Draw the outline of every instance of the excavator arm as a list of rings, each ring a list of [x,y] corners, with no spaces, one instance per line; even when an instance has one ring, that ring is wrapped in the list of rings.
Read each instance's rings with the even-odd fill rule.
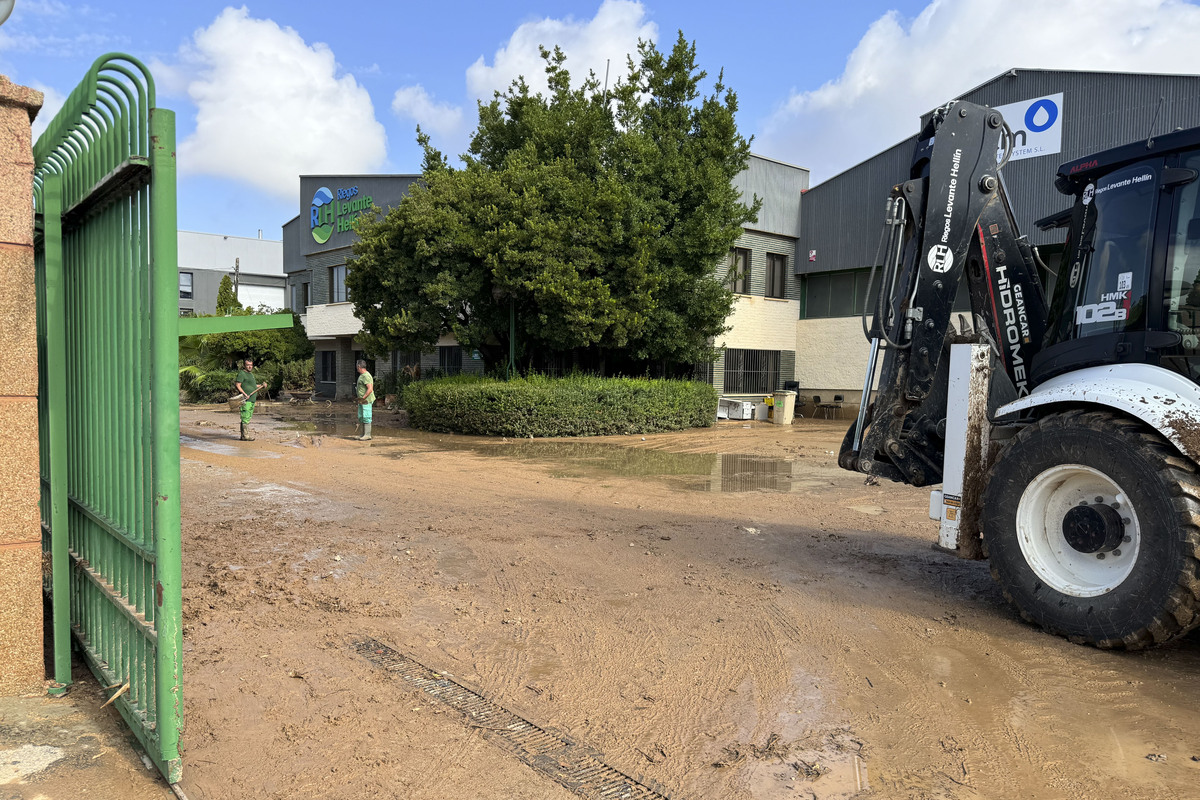
[[[1004,122],[998,111],[969,103],[957,101],[937,110],[918,138],[908,178],[893,188],[887,202],[884,232],[872,282],[873,296],[864,312],[864,329],[872,349],[858,418],[847,435],[838,459],[841,467],[919,486],[942,482],[946,433],[950,344],[975,342],[990,346],[997,367],[990,385],[989,411],[1030,391],[1029,363],[1041,344],[1046,324],[1047,304],[1036,267],[1038,257],[1016,225],[1000,172],[1008,153],[997,159]],[[972,313],[957,329],[951,321],[964,278]],[[870,398],[880,354],[883,358],[874,400]]]

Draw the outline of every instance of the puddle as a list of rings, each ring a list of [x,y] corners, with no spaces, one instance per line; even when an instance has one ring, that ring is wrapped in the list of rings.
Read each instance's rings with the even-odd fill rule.
[[[751,455],[679,453],[593,442],[542,442],[533,441],[504,444],[478,445],[469,448],[482,455],[545,463],[552,467],[551,476],[577,478],[598,474],[659,479],[678,489],[709,492],[792,491],[795,487],[794,462]]]
[[[267,451],[250,449],[245,447],[200,439],[190,436],[181,434],[180,439],[181,446],[219,455],[250,458],[280,458],[279,454]]]
[[[540,463],[550,467],[550,476],[561,478],[583,478],[600,475],[659,479],[680,490],[713,492],[792,491],[798,487],[799,479],[793,472],[795,465],[792,461],[748,455],[680,453],[586,441],[534,441],[488,443],[468,441],[446,449],[467,450],[483,456]]]
[[[282,425],[278,426],[278,430],[291,431],[303,433],[319,433],[339,437],[351,437],[361,435],[361,427],[351,420],[334,418],[327,420],[305,420],[285,419]],[[406,436],[413,432],[406,429],[393,427],[374,423],[372,427],[372,439],[383,437],[390,438]]]
[[[379,422],[374,424],[372,432],[381,455],[397,458],[411,456],[413,451],[394,448],[395,444],[410,444],[421,453],[442,452],[469,452],[477,455],[538,463],[547,466],[550,477],[576,479],[607,475],[657,479],[679,490],[732,493],[758,491],[784,492],[801,491],[823,483],[812,474],[796,475],[797,463],[789,460],[741,454],[682,453],[585,440],[546,440],[492,439],[431,433],[396,427]],[[283,416],[278,429],[350,437],[356,433],[353,420],[345,417],[297,419]]]

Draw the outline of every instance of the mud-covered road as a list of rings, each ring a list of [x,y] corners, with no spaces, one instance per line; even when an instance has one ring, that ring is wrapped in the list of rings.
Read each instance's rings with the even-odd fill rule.
[[[214,408],[183,411],[185,678],[184,789],[191,800],[260,798],[567,799],[576,796],[496,738],[509,734],[465,715],[351,649],[368,636],[536,725],[591,749],[607,764],[674,798],[1007,798],[1092,800],[1200,797],[1200,636],[1146,655],[1114,654],[1069,644],[1025,625],[1005,604],[983,565],[934,552],[927,491],[887,484],[874,486],[836,468],[833,453],[847,423],[803,420],[787,429],[726,423],[716,430],[577,441],[487,441],[386,430],[386,416],[377,420],[375,442],[350,441],[350,426],[325,424],[271,424],[283,408],[265,409],[258,442],[235,442],[236,416]]]

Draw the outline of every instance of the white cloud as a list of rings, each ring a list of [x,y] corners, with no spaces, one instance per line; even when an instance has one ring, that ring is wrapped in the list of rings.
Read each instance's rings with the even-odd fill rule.
[[[422,127],[432,133],[450,137],[462,130],[463,110],[460,106],[436,102],[421,85],[405,86],[396,91],[392,103],[392,109],[398,116],[417,120]]]
[[[872,24],[848,59],[841,76],[812,91],[796,91],[768,118],[755,142],[755,151],[811,167],[814,181],[823,180],[917,132],[918,116],[1012,67],[1113,71],[1196,73],[1195,42],[1200,40],[1200,8],[1180,0],[1061,0],[1055,4],[1023,0],[1003,4],[988,0],[934,0],[910,23],[891,11]]]
[[[34,81],[29,85],[34,89],[43,93],[44,97],[43,105],[32,125],[32,137],[35,142],[46,129],[55,116],[64,104],[67,96],[52,87]]]
[[[611,65],[609,79],[610,85],[626,73],[627,55],[636,55],[638,39],[654,41],[657,37],[657,25],[648,19],[645,5],[633,0],[604,0],[593,18],[580,20],[569,17],[562,19],[544,18],[520,24],[506,43],[494,55],[490,66],[482,55],[466,69],[467,98],[472,111],[476,100],[490,101],[495,91],[505,91],[518,76],[523,76],[533,92],[545,92],[548,88],[539,46],[560,47],[567,56],[566,66],[577,86],[591,70],[603,82],[607,60]],[[460,144],[465,141],[467,116],[463,106],[434,102],[420,85],[402,87],[397,93],[392,107],[397,115],[413,119],[424,128]]]
[[[377,120],[369,94],[352,75],[341,74],[332,51],[323,43],[307,44],[296,31],[269,20],[251,18],[245,8],[225,8],[209,27],[197,31],[181,53],[182,65],[196,76],[187,84],[187,93],[196,107],[196,130],[179,145],[179,167],[186,174],[207,174],[246,182],[282,199],[294,200],[298,191],[298,176],[303,173],[352,173],[377,171],[386,160],[386,132]]]
[[[625,72],[627,55],[636,54],[638,39],[653,40],[657,38],[657,24],[646,20],[646,10],[642,3],[629,0],[604,0],[593,19],[580,21],[569,18],[562,20],[548,18],[525,23],[518,27],[506,45],[496,52],[490,67],[482,56],[466,70],[468,90],[472,97],[487,100],[496,91],[504,91],[518,75],[523,75],[532,91],[546,91],[547,85],[539,45],[551,49],[557,44],[567,56],[566,65],[577,83],[591,70],[603,81],[607,59],[611,62],[610,83]]]

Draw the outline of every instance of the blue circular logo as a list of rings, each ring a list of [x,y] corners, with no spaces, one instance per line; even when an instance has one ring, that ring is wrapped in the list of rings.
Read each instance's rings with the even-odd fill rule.
[[[1051,99],[1041,99],[1032,104],[1028,109],[1024,118],[1025,127],[1032,133],[1040,133],[1053,126],[1058,119],[1059,111],[1058,107]],[[1036,121],[1039,111],[1045,111],[1045,121],[1040,124]]]

